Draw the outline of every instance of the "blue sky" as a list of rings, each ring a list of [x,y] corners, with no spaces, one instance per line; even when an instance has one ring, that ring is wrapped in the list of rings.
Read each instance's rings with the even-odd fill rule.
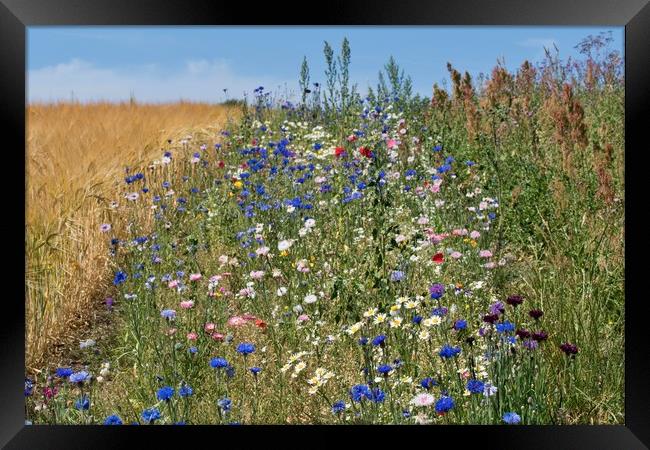
[[[480,72],[489,73],[499,57],[504,58],[507,67],[514,71],[525,59],[538,61],[544,56],[543,48],[557,46],[561,57],[578,56],[574,46],[587,35],[612,30],[613,47],[623,52],[624,28],[562,27],[376,27],[228,27],[29,27],[27,43],[27,84],[29,101],[81,100],[128,100],[132,93],[139,101],[158,102],[185,100],[216,102],[224,99],[223,89],[228,88],[228,97],[239,97],[261,85],[283,97],[298,91],[298,76],[303,55],[309,60],[312,81],[324,82],[323,41],[329,41],[337,52],[344,36],[350,40],[352,53],[351,78],[364,92],[368,85],[376,86],[378,72],[391,55],[413,80],[414,92],[430,97],[432,84],[448,78],[446,63],[451,62],[458,70],[468,71],[475,76]]]

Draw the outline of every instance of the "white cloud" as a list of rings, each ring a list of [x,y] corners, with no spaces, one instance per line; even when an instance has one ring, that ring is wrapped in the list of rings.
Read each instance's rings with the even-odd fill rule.
[[[78,101],[108,100],[113,101],[128,100],[132,92],[138,101],[151,102],[174,101],[181,99],[197,101],[220,101],[224,99],[223,88],[228,89],[228,96],[241,98],[246,91],[251,96],[253,89],[261,85],[268,90],[278,91],[284,95],[287,90],[295,91],[297,82],[293,80],[287,81],[264,76],[258,77],[236,74],[225,60],[188,60],[182,70],[170,71],[158,65],[142,65],[126,69],[100,68],[89,62],[79,59],[73,59],[68,62],[27,71],[28,101],[45,101],[68,100],[73,96]]]
[[[532,48],[544,48],[551,49],[555,46],[558,46],[558,41],[553,38],[530,38],[525,40],[518,42],[519,47],[520,46]]]

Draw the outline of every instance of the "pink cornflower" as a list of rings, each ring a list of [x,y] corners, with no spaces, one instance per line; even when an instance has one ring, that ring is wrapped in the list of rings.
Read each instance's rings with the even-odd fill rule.
[[[168,287],[171,288],[176,288],[179,284],[179,280],[172,280],[168,283]]]
[[[496,263],[492,262],[489,262],[484,265],[484,267],[487,269],[492,269],[496,267]]]
[[[387,146],[389,150],[390,149],[397,148],[398,146],[398,145],[397,141],[393,139],[389,139],[387,142]]]
[[[433,404],[435,400],[434,396],[428,393],[421,393],[417,395],[409,402],[413,405],[416,406],[420,406],[424,407],[429,406]]]
[[[468,234],[468,230],[464,229],[456,229],[451,233],[455,236],[465,236]]]
[[[52,398],[57,395],[58,391],[58,387],[54,386],[55,387],[45,387],[43,390],[43,394],[46,400],[48,400]]]
[[[198,338],[198,334],[195,332],[191,332],[187,334],[187,339],[191,341],[196,341]]]
[[[232,327],[240,327],[247,324],[247,320],[240,316],[232,316],[234,317],[229,318],[227,322],[228,325]]]
[[[478,239],[481,235],[480,232],[476,231],[472,231],[470,234],[470,238],[476,240],[474,239]]]
[[[211,335],[211,338],[216,341],[221,342],[224,340],[224,335],[221,333],[216,332]]]
[[[201,279],[202,277],[203,276],[199,273],[193,273],[195,274],[190,274],[189,279],[191,281],[197,281]]]
[[[204,325],[204,329],[206,332],[210,332],[214,331],[215,327],[215,324],[213,323],[207,323]]]
[[[452,252],[449,256],[455,259],[459,259],[462,255],[460,252],[456,251]]]
[[[297,320],[301,322],[307,321],[309,320],[309,316],[306,314],[301,314],[301,315],[297,317]]]
[[[194,306],[194,302],[191,300],[187,300],[185,301],[181,301],[180,304],[181,308],[186,309],[190,309]]]
[[[105,233],[111,230],[111,225],[106,223],[100,226],[100,231],[104,233]]]
[[[489,250],[482,250],[479,252],[479,256],[482,258],[489,258],[493,256],[491,251]]]
[[[256,280],[262,279],[265,273],[264,271],[253,271],[249,273],[251,277],[252,278]]]

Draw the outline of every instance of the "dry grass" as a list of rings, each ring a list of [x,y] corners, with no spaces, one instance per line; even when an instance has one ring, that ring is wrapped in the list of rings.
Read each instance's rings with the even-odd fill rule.
[[[29,373],[43,363],[43,356],[54,352],[77,339],[80,328],[92,319],[96,306],[102,303],[110,281],[110,266],[105,236],[99,232],[100,223],[110,222],[110,210],[108,206],[124,176],[125,167],[143,167],[160,155],[160,150],[168,138],[176,140],[197,129],[216,134],[223,124],[240,113],[237,109],[218,105],[182,102],[170,104],[104,103],[82,104],[76,103],[34,104],[27,107],[26,196],[26,366]]]

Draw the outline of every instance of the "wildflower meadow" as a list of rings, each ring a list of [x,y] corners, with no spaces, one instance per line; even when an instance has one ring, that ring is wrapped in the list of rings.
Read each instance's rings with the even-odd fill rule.
[[[392,57],[381,70],[378,85],[363,92],[348,80],[353,54],[347,39],[337,48],[324,43],[325,74],[312,75],[306,59],[299,74],[300,94],[295,102],[258,85],[233,119],[217,129],[193,129],[163,142],[155,160],[126,168],[113,195],[99,211],[91,234],[107,259],[107,276],[93,306],[104,322],[90,325],[69,350],[25,374],[25,419],[32,424],[164,425],[175,424],[564,424],[623,423],[624,271],[623,61],[602,36],[580,42],[583,59],[566,61],[549,51],[541,62],[523,62],[514,73],[498,63],[490,74],[475,79],[449,65],[449,87],[434,85],[430,99],[413,94],[410,80]]]

